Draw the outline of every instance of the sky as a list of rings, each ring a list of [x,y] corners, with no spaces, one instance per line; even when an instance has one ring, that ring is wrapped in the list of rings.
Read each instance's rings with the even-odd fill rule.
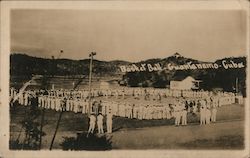
[[[246,27],[245,14],[238,10],[180,10],[118,10],[40,10],[16,9],[11,11],[11,53],[21,53],[33,56],[50,58],[53,56],[58,57],[61,49],[64,53],[59,58],[80,59],[84,59],[88,58],[89,53],[93,51],[98,54],[94,57],[99,60],[124,60],[134,62],[154,58],[165,58],[172,55],[177,52],[184,56],[204,61],[214,61],[225,57],[238,56],[242,56],[246,54]]]

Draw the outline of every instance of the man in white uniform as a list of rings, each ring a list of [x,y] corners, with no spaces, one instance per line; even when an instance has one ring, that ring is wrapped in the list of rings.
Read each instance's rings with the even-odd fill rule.
[[[107,114],[107,119],[106,123],[107,127],[107,133],[112,133],[112,114],[110,110]]]
[[[181,110],[182,120],[182,125],[187,125],[187,109],[188,111],[187,107],[183,101],[181,106],[183,107],[181,107],[182,111]]]
[[[89,121],[90,119],[89,123],[89,127],[88,134],[91,133],[93,133],[95,128],[96,118],[93,112],[89,117]],[[87,136],[88,136],[88,135],[87,134]]]
[[[211,120],[212,122],[216,122],[216,119],[217,109],[215,105],[212,106],[211,115]]]
[[[209,108],[208,107],[204,109],[207,110],[205,112],[205,116],[206,124],[210,124],[211,114],[211,112]]]
[[[99,134],[103,134],[104,133],[103,128],[103,116],[100,112],[98,116],[97,115],[97,120],[98,132]]]
[[[203,106],[201,106],[200,109],[200,125],[205,124],[205,122],[206,116],[205,118],[206,108]]]
[[[181,117],[180,113],[181,114],[180,110],[180,106],[178,102],[174,107],[175,117],[175,125],[178,126],[179,126]]]
[[[24,105],[27,106],[28,104],[28,100],[29,96],[28,92],[24,92],[24,99],[23,97],[24,101]]]

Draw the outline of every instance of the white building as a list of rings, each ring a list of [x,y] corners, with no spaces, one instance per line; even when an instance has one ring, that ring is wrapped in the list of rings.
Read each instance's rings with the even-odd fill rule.
[[[108,82],[103,81],[101,82],[100,83],[100,89],[109,89],[110,85]]]
[[[183,90],[199,89],[199,83],[201,82],[200,80],[196,80],[192,77],[190,76],[185,77],[187,78],[182,79],[178,79],[171,81],[170,82],[170,89]]]

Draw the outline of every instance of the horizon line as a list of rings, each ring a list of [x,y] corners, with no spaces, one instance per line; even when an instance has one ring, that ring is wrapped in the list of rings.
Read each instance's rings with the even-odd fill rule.
[[[119,61],[132,63],[136,63],[149,60],[154,59],[165,59],[171,57],[173,57],[176,53],[180,54],[180,56],[185,58],[190,59],[196,60],[202,62],[211,62],[213,61],[208,61],[200,60],[193,58],[184,56],[181,54],[177,52],[175,52],[175,53],[169,56],[161,58],[160,57],[144,59],[137,61],[131,61],[119,59],[108,60],[102,59],[104,60],[94,58],[96,59],[93,60],[100,61],[108,62]],[[23,52],[13,52],[9,54],[12,55],[16,55],[14,54],[25,55],[31,57],[45,59],[51,59],[52,61],[53,57],[52,59],[53,56],[49,57],[51,58],[45,56],[45,57],[33,55],[27,54]],[[232,56],[228,57],[230,56],[226,56],[222,58],[213,59],[215,60],[213,62],[227,58],[232,58],[247,57],[247,54],[245,55]],[[56,60],[71,60],[75,61],[88,60],[89,58],[76,59],[68,58],[54,58],[55,61]]]

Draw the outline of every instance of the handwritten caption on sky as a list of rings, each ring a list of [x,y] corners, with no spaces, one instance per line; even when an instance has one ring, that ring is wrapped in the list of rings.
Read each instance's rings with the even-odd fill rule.
[[[221,68],[228,69],[233,69],[244,68],[245,66],[243,62],[235,62],[231,60],[227,61],[228,60],[223,60],[222,59],[221,64],[215,63],[196,63],[188,62],[187,64],[177,65],[170,63],[169,63],[165,66],[161,66],[161,64],[159,63],[152,64],[146,63],[139,64],[124,65],[120,66],[121,73],[122,72],[124,73],[129,72],[139,72],[150,71],[148,72],[167,70],[187,70],[206,69],[217,69]]]

